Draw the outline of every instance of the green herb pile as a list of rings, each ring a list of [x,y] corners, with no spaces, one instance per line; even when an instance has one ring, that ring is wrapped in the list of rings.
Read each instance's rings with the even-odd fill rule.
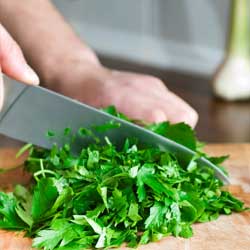
[[[61,149],[55,145],[51,150],[41,149],[28,144],[19,153],[29,149],[30,153],[25,165],[25,170],[33,174],[32,182],[29,187],[17,185],[12,193],[0,192],[0,228],[11,230],[24,230],[33,240],[33,246],[39,249],[50,250],[78,250],[83,249],[116,247],[125,242],[131,247],[158,240],[167,235],[181,236],[187,238],[193,236],[192,224],[196,222],[206,222],[218,218],[219,214],[229,214],[234,211],[239,212],[244,210],[243,203],[234,197],[228,192],[222,190],[223,183],[214,177],[213,169],[197,166],[195,157],[185,166],[181,165],[174,155],[155,148],[142,148],[128,138],[124,143],[123,147],[119,151],[107,137],[106,144],[94,143],[84,148],[77,157],[71,153],[71,144],[65,144]],[[164,122],[159,124],[147,125],[148,129],[174,140],[196,151],[197,155],[204,155],[201,151],[201,145],[197,141],[191,128],[182,123],[173,125]],[[124,118],[112,106],[106,110],[112,114]],[[221,164],[225,157],[218,158],[208,158],[216,164]],[[90,131],[83,128],[78,133],[84,138]],[[70,129],[66,129],[64,134],[70,134]]]

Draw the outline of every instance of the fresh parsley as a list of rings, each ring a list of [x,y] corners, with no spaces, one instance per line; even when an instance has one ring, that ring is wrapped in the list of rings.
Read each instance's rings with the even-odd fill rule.
[[[191,160],[188,166],[182,166],[176,157],[171,154],[152,147],[142,148],[128,139],[124,143],[123,148],[118,150],[106,137],[106,144],[101,144],[97,141],[82,149],[78,156],[71,154],[71,144],[66,144],[60,149],[56,144],[49,150],[39,148],[29,144],[19,151],[19,155],[28,149],[30,153],[25,163],[25,170],[31,173],[34,178],[28,187],[17,185],[12,193],[0,192],[0,228],[11,230],[24,230],[28,236],[33,237],[33,246],[39,249],[50,250],[80,250],[84,249],[117,247],[125,242],[131,247],[157,240],[169,235],[179,236],[187,238],[193,236],[192,224],[196,222],[206,222],[218,218],[219,214],[230,214],[234,212],[240,212],[244,210],[244,204],[222,188],[223,183],[215,177],[213,169],[197,166],[195,159]],[[173,125],[166,122],[158,124],[144,125],[149,129],[180,143],[206,157],[201,150],[201,144],[197,141],[194,131],[188,126],[182,123]],[[123,119],[130,120],[123,115],[118,113],[114,107],[108,107],[106,111]],[[83,136],[94,136],[93,131],[82,128],[78,132]],[[97,128],[100,131],[119,126],[113,122]],[[210,158],[215,164],[221,164],[226,157]],[[63,134],[67,135],[71,134],[70,128],[66,128]],[[55,132],[49,131],[48,136],[53,137]]]

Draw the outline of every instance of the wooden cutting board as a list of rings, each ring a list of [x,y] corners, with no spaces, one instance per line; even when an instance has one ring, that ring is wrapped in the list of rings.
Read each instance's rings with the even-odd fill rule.
[[[217,220],[212,222],[194,225],[194,236],[190,239],[167,237],[156,243],[151,243],[147,245],[141,246],[137,249],[144,250],[250,250],[250,212],[245,212],[238,214],[233,214],[229,216],[222,216]],[[225,165],[230,174],[232,184],[230,187],[231,192],[244,201],[248,207],[250,204],[250,144],[215,144],[206,147],[206,152],[214,156],[228,154],[232,155]],[[31,239],[23,238],[22,235],[11,232],[1,231],[0,229],[0,250],[31,250]],[[7,174],[0,176],[0,185],[5,187],[12,183],[27,183],[30,177],[23,173],[21,169],[16,169]],[[22,163],[23,159],[15,160],[15,149],[11,148],[7,149],[3,147],[0,151],[0,168],[4,167],[8,168],[16,166]],[[125,250],[127,248],[118,248],[121,250]]]

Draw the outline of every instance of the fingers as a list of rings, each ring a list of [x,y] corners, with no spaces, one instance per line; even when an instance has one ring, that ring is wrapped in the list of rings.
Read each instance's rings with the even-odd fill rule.
[[[172,106],[172,109],[169,109],[165,104],[164,109],[166,114],[167,112],[170,121],[173,123],[184,122],[188,124],[193,128],[194,128],[198,121],[198,115],[196,111],[188,104],[183,100],[172,92],[170,90],[165,97],[168,101],[170,106]]]
[[[2,69],[3,74],[4,73],[10,77],[28,84],[38,85],[39,83],[39,79],[36,73],[30,67],[25,60],[21,50],[19,46],[17,44],[1,24],[0,25],[0,65]]]
[[[151,76],[148,80],[149,84],[146,89],[145,84],[144,84],[144,88],[141,90],[145,97],[151,99],[154,112],[155,122],[158,122],[160,118],[158,117],[163,117],[162,113],[164,113],[166,118],[165,120],[169,120],[171,123],[175,123],[184,122],[188,124],[193,128],[197,123],[198,119],[198,115],[196,111],[187,103],[182,99],[167,89],[162,81]],[[144,83],[146,79],[144,75]]]
[[[192,127],[196,125],[198,118],[197,114],[190,106],[174,95],[170,92],[163,95],[164,96],[159,97],[159,95],[148,95],[144,93],[137,94],[139,93],[134,92],[129,94],[129,100],[128,97],[128,93],[123,95],[119,95],[119,98],[113,99],[113,105],[117,106],[118,110],[122,112],[133,119],[137,119],[145,121],[151,123],[157,123],[167,121],[174,123],[184,122],[188,124]]]
[[[128,116],[134,119],[140,119],[152,123],[162,122],[167,120],[173,123],[184,122],[193,127],[195,126],[198,120],[198,113],[183,100],[167,89],[162,81],[154,77],[138,74],[119,72],[116,71],[112,80],[114,82],[109,89],[108,97],[109,103],[105,104],[115,104],[119,110]]]
[[[182,99],[167,89],[164,83],[159,79],[155,77],[144,75],[136,75],[137,77],[136,81],[137,85],[141,87],[140,92],[152,100],[154,109],[154,113],[153,117],[155,117],[155,123],[164,118],[162,117],[164,112],[166,119],[173,123],[184,122],[188,124],[192,127],[194,127],[198,120],[198,115],[196,111],[188,104]],[[151,116],[152,119],[152,113]]]
[[[145,95],[137,95],[130,93],[130,96],[128,101],[128,96],[124,91],[124,95],[118,97],[120,98],[117,98],[112,100],[113,104],[117,107],[118,110],[126,115],[130,118],[136,120],[141,120],[150,123],[157,123],[169,120],[166,113],[163,109],[156,105],[157,104],[154,99],[146,97]]]
[[[171,122],[172,123],[176,123],[183,122],[189,125],[193,128],[194,128],[197,123],[198,119],[198,115],[196,111],[183,100],[172,92],[168,91],[168,92],[163,94],[163,95],[156,97],[151,96],[154,108],[157,110],[159,110],[164,113],[167,118],[167,120]]]
[[[123,83],[123,84],[127,84],[130,88],[131,85],[133,85],[133,88],[137,89],[139,91],[145,90],[147,91],[149,90],[154,92],[152,93],[157,93],[162,92],[166,93],[167,89],[168,90],[166,86],[161,80],[156,77],[153,76],[140,74],[128,72],[112,71],[112,73],[115,77],[119,79],[119,81]]]

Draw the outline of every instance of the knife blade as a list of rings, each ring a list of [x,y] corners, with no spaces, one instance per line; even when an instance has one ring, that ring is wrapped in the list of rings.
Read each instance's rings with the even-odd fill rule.
[[[71,128],[74,133],[81,127],[90,128],[110,122],[111,120],[119,124],[119,127],[97,134],[102,141],[104,137],[108,137],[110,141],[116,145],[122,145],[126,138],[137,138],[140,143],[158,147],[163,150],[166,150],[174,154],[178,159],[187,164],[196,154],[195,152],[186,147],[134,124],[110,115],[92,107],[38,86],[28,86],[7,78],[4,85],[5,91],[5,95],[3,108],[0,114],[0,133],[24,142],[28,142],[41,147],[47,148],[51,148],[53,144],[45,135],[48,130],[57,131],[62,131],[67,127]],[[229,184],[229,179],[222,170],[205,158],[202,157],[197,160],[199,167],[205,166],[214,169],[216,177],[222,180],[225,184]],[[74,146],[74,151],[77,152],[85,145],[89,143],[89,140],[85,140],[77,137]],[[57,142],[59,146],[63,144],[63,139],[57,138]]]

